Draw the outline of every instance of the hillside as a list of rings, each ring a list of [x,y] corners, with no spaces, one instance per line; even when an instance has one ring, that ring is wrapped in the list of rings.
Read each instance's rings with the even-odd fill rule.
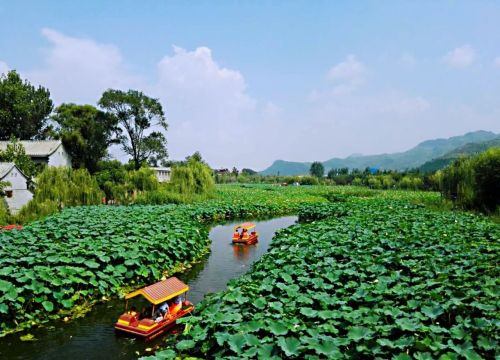
[[[383,169],[401,170],[418,167],[432,159],[436,159],[458,148],[467,144],[480,143],[492,140],[500,136],[492,132],[479,130],[479,131],[471,132],[461,136],[456,136],[445,139],[437,139],[424,141],[413,148],[404,152],[388,154],[368,155],[352,155],[346,158],[333,158],[323,162],[326,171],[332,168],[338,168],[347,167],[351,169],[355,168],[362,169],[369,167]],[[309,171],[310,163],[294,162],[281,160],[277,160],[269,167],[261,172],[262,175],[296,175],[307,174]]]
[[[426,172],[433,172],[443,168],[447,166],[456,159],[460,157],[465,157],[477,154],[482,152],[492,147],[500,147],[500,137],[495,138],[495,139],[483,142],[475,143],[469,143],[455,149],[447,153],[442,156],[424,163],[420,168],[421,171]]]

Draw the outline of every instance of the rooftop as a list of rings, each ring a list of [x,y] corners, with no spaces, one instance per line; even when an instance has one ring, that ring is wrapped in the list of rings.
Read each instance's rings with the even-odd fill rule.
[[[40,141],[19,141],[25,149],[27,155],[37,157],[41,157],[48,156],[55,152],[61,144],[61,140],[44,140]],[[10,142],[8,141],[0,141],[0,150],[5,150]]]
[[[13,167],[15,167],[15,164],[11,162],[0,162],[0,180],[8,174]]]
[[[175,277],[170,278],[165,280],[143,288],[135,291],[126,295],[125,299],[129,299],[139,295],[143,295],[147,300],[156,305],[168,300],[189,290],[189,286],[184,283]]]

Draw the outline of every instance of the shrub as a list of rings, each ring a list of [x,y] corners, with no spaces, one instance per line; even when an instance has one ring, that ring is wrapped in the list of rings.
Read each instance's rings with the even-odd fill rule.
[[[319,183],[319,181],[317,177],[309,176],[303,176],[305,177],[301,177],[299,180],[300,185],[318,185]]]
[[[474,168],[475,176],[476,193],[475,200],[477,205],[489,211],[494,211],[500,204],[500,148],[491,148],[478,156],[475,160]]]
[[[453,201],[457,205],[466,209],[476,209],[486,211],[495,211],[500,204],[500,148],[492,148],[472,158],[462,158],[455,161],[440,173],[435,175],[440,182],[440,188],[443,196]]]

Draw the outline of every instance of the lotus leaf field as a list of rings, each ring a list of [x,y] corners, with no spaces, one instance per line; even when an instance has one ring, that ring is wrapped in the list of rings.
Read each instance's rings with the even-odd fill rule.
[[[283,358],[336,359],[359,358],[398,359],[485,359],[499,357],[498,343],[500,338],[498,302],[500,287],[498,271],[500,226],[487,218],[467,213],[432,210],[425,205],[439,202],[439,196],[432,193],[392,191],[371,191],[349,187],[313,187],[231,186],[219,186],[215,199],[190,205],[140,206],[118,207],[98,206],[67,209],[61,213],[33,223],[20,230],[0,233],[0,321],[3,332],[49,316],[56,317],[86,301],[116,294],[122,287],[150,282],[198,259],[208,248],[208,225],[220,220],[298,214],[300,223],[277,233],[268,251],[247,274],[230,282],[226,290],[206,296],[193,316],[181,320],[185,325],[184,333],[166,338],[164,347],[148,359],[164,359],[186,356],[205,358]]]
[[[217,198],[209,202],[195,205],[135,206],[126,207],[92,206],[65,209],[62,213],[32,223],[19,231],[0,231],[0,335],[52,318],[66,316],[77,305],[87,304],[96,299],[118,293],[122,287],[137,286],[159,279],[165,274],[178,270],[203,255],[209,249],[208,224],[217,220],[246,217],[272,216],[294,212],[302,204],[326,201],[324,197],[300,191],[274,191],[268,187],[251,189],[228,187],[220,190]]]
[[[301,223],[279,232],[273,240],[270,250],[253,267],[249,273],[230,283],[227,290],[207,297],[198,308],[196,316],[181,320],[186,326],[183,336],[167,339],[167,348],[147,359],[167,359],[179,353],[202,358],[258,358],[339,359],[362,358],[395,359],[498,359],[499,321],[498,301],[500,293],[498,268],[500,229],[497,224],[471,214],[433,211],[391,195],[392,199],[371,198],[305,206],[300,212]]]

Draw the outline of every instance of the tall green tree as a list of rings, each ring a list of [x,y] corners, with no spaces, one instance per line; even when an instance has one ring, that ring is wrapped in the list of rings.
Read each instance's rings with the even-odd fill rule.
[[[121,131],[117,132],[118,138],[125,153],[132,157],[136,171],[145,160],[154,165],[167,157],[166,139],[162,132],[158,131],[151,131],[154,126],[166,130],[167,124],[162,107],[158,99],[151,98],[139,91],[133,90],[125,91],[109,89],[102,96],[98,104],[116,119]]]
[[[58,126],[56,132],[71,156],[73,167],[78,168],[86,168],[92,174],[96,172],[98,162],[107,156],[109,146],[118,141],[115,136],[118,130],[117,118],[90,105],[78,105],[70,103],[63,104],[56,108],[52,119]]]
[[[322,178],[324,175],[324,167],[322,163],[320,162],[313,162],[310,168],[310,174],[318,178]]]
[[[32,85],[27,81],[23,81],[16,71],[11,71],[0,77],[0,140],[8,140],[13,136],[22,140],[35,139],[43,139],[46,135],[48,117],[54,107],[48,90],[40,86],[36,87]]]

